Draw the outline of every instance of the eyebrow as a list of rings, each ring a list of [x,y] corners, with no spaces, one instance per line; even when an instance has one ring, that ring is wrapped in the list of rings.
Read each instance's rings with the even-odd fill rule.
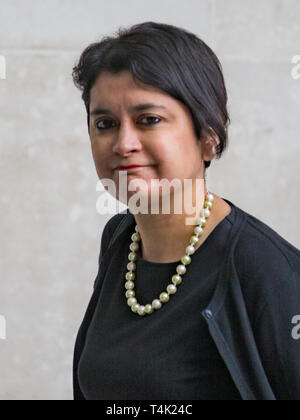
[[[145,103],[143,104],[139,104],[129,108],[129,112],[135,112],[147,110],[152,109],[160,109],[167,110],[167,108],[166,107],[162,105],[158,105],[150,103]],[[110,109],[97,107],[89,114],[92,116],[96,116],[102,114],[109,114],[113,113],[109,110]]]

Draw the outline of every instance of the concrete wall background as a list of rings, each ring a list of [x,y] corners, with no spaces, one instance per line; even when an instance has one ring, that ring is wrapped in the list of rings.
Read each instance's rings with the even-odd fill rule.
[[[0,54],[6,59],[6,79],[0,80],[0,289],[0,314],[6,316],[7,340],[0,340],[0,399],[72,399],[72,363],[74,340],[92,291],[93,282],[97,272],[97,261],[102,230],[111,215],[101,216],[96,211],[95,204],[99,194],[96,190],[97,176],[90,151],[85,112],[79,93],[72,84],[71,70],[84,47],[123,26],[149,20],[174,24],[195,32],[214,49],[222,62],[228,89],[231,120],[229,147],[220,161],[213,162],[208,172],[209,188],[265,222],[294,245],[300,249],[300,228],[298,217],[300,210],[299,174],[300,80],[292,77],[292,57],[300,54],[300,2],[296,0],[190,0],[186,3],[167,0],[153,0],[149,3],[136,0],[84,0],[2,0],[0,7]]]

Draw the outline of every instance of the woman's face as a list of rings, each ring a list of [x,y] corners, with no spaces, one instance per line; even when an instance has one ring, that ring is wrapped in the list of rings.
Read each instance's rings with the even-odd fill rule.
[[[194,132],[192,119],[188,108],[182,103],[155,87],[140,83],[136,84],[129,71],[123,71],[117,74],[105,72],[101,73],[92,88],[90,94],[90,135],[92,152],[99,179],[108,178],[115,182],[117,194],[116,198],[121,200],[118,193],[119,179],[119,171],[114,167],[133,165],[144,165],[148,166],[138,170],[127,170],[127,183],[136,178],[143,179],[147,185],[147,194],[150,201],[151,193],[151,179],[166,179],[171,182],[175,178],[181,180],[187,179],[204,178],[204,160],[208,160],[202,152],[202,144],[197,139]],[[135,193],[135,191],[128,191],[128,198]],[[143,105],[143,109],[137,107]]]

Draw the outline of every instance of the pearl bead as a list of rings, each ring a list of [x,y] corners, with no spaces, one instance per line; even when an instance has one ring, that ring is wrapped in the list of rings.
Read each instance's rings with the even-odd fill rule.
[[[125,296],[128,298],[134,297],[135,295],[135,291],[131,289],[130,289],[126,291]]]
[[[138,232],[139,232],[139,229],[137,225],[135,227],[135,231]]]
[[[131,306],[135,303],[137,303],[137,299],[134,297],[130,297],[129,299],[128,297],[127,303],[130,307]]]
[[[205,217],[209,217],[210,213],[210,210],[209,209],[205,209],[204,211]]]
[[[153,313],[154,310],[151,304],[147,304],[146,306],[145,304],[145,311],[148,315],[149,314]]]
[[[132,271],[136,270],[136,264],[133,262],[131,262],[127,264],[127,270]]]
[[[134,282],[132,281],[128,281],[125,283],[125,287],[127,290],[134,289]]]
[[[169,293],[163,292],[160,294],[160,301],[163,302],[168,302],[170,298],[168,294]]]
[[[170,284],[167,286],[167,290],[168,294],[175,294],[177,291],[177,289],[175,285],[174,284]]]
[[[140,238],[140,234],[141,233],[137,232],[133,234],[132,234],[131,238],[133,242],[137,242],[140,241],[141,237]]]
[[[181,258],[181,262],[185,265],[189,265],[191,263],[191,259],[189,255],[185,255]]]
[[[138,309],[137,310],[138,314],[142,316],[145,315],[146,311],[145,313],[145,307],[144,305],[140,305]]]
[[[187,255],[191,255],[194,254],[195,250],[195,247],[193,245],[189,245],[186,249],[186,253]]]
[[[129,247],[131,251],[135,252],[136,251],[139,249],[139,244],[136,242],[132,242],[134,243],[131,243]]]
[[[125,276],[126,280],[131,281],[133,281],[135,278],[135,274],[132,272],[127,272]]]
[[[131,307],[132,312],[136,313],[138,309],[140,306],[138,303],[134,303]]]
[[[192,245],[197,245],[199,241],[199,238],[197,236],[193,235],[192,237],[191,235],[190,242]]]
[[[197,219],[196,217],[196,223],[199,227],[200,226],[202,225],[202,221],[206,219],[204,217],[200,215]]]
[[[177,273],[181,275],[186,273],[186,267],[183,265],[178,265],[176,269]]]
[[[155,309],[160,309],[162,306],[162,304],[160,300],[156,299],[152,301],[152,307]]]
[[[211,202],[214,200],[214,196],[210,193],[208,193],[207,196],[207,200]]]
[[[203,232],[203,228],[200,226],[196,226],[198,227],[194,228],[194,233],[197,235],[201,235]]]
[[[135,252],[131,252],[128,256],[128,259],[132,261],[136,261],[137,259],[137,254]]]
[[[212,207],[212,203],[210,201],[206,201],[205,203],[205,207],[209,209],[213,208]]]
[[[196,222],[199,226],[204,227],[206,223],[206,221],[205,217],[201,217],[197,219],[196,218]]]
[[[180,285],[182,282],[182,278],[178,273],[177,275],[173,275],[172,278],[172,282],[176,287],[176,285]]]

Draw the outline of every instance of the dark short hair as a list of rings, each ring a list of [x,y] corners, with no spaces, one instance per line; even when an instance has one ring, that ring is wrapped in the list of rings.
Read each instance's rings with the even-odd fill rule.
[[[221,65],[215,53],[200,39],[194,34],[184,29],[172,25],[148,21],[125,28],[120,27],[117,31],[116,36],[104,36],[101,41],[89,45],[82,53],[72,73],[74,83],[82,92],[82,98],[85,104],[89,120],[90,91],[102,71],[117,73],[129,69],[134,79],[158,88],[185,104],[190,110],[194,125],[195,133],[198,139],[204,134],[209,135],[211,127],[218,136],[220,142],[216,147],[216,158],[219,159],[227,145],[227,128],[230,121],[227,109],[227,94]],[[209,167],[211,162],[207,161],[205,165],[205,169]]]

